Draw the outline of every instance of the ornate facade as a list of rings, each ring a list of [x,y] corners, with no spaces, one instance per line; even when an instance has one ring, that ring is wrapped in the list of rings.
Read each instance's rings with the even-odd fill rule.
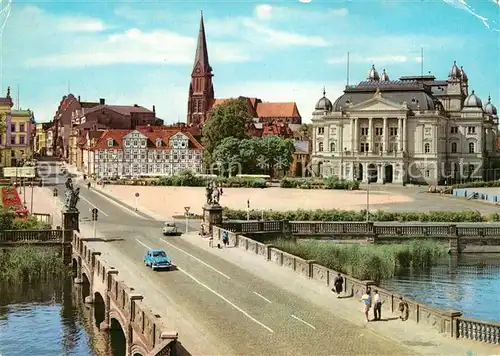
[[[466,73],[454,63],[447,80],[438,80],[432,75],[403,77],[398,80],[390,80],[386,70],[380,76],[373,65],[366,80],[354,86],[347,86],[343,94],[333,104],[325,95],[317,102],[313,116],[313,150],[312,162],[317,174],[326,176],[331,175],[368,182],[389,183],[422,183],[435,184],[471,178],[488,180],[493,162],[497,155],[496,141],[498,120],[497,111],[490,101],[485,106],[474,92],[468,93],[468,79]]]
[[[153,176],[171,176],[186,170],[190,170],[196,173],[203,173],[203,164],[202,147],[199,143],[190,133],[158,127],[150,127],[134,130],[109,130],[104,132],[92,149],[93,158],[88,161],[93,165],[91,171],[101,177],[130,177]]]

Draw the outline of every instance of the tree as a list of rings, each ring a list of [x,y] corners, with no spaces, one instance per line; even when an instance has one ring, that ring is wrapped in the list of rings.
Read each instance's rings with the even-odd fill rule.
[[[284,172],[288,170],[293,162],[293,154],[295,150],[294,140],[285,138],[276,135],[265,135],[260,141],[260,149],[262,157],[260,160],[261,164],[265,162],[270,176],[274,176],[276,172]]]
[[[309,139],[312,139],[312,134],[313,126],[310,124],[302,124],[299,128],[298,132],[303,136]]]
[[[231,99],[214,108],[211,113],[210,118],[204,125],[202,131],[204,149],[208,164],[213,162],[212,154],[216,148],[225,138],[232,137],[236,139],[247,139],[246,129],[251,117],[248,112],[248,107],[246,102],[238,99]]]
[[[240,143],[247,140],[242,141],[234,137],[226,137],[216,146],[212,154],[213,161],[212,166],[216,165],[219,174],[227,171],[230,177],[234,173],[238,174],[238,165],[242,165],[242,161]]]

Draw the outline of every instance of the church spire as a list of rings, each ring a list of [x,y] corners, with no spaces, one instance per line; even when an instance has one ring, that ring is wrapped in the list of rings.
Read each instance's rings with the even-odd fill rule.
[[[195,59],[193,68],[193,72],[197,67],[202,71],[206,73],[210,73],[212,69],[210,66],[209,62],[205,31],[203,15],[203,12],[201,12],[200,23]]]
[[[212,69],[209,63],[207,44],[203,17],[203,13],[201,13],[199,32],[194,64],[191,76],[191,81],[189,91],[188,105],[187,122],[188,126],[196,126],[201,127],[208,118],[209,117],[209,113],[214,101],[214,92],[212,80]]]

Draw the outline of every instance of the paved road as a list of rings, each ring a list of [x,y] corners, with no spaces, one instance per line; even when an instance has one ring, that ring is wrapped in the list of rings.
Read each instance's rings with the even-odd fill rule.
[[[79,207],[83,217],[93,206],[100,209],[98,228],[103,237],[121,237],[120,241],[106,243],[107,247],[115,249],[125,265],[132,266],[143,282],[140,289],[145,290],[145,299],[159,287],[165,302],[164,308],[174,307],[188,319],[193,319],[218,342],[219,354],[293,355],[300,354],[330,355],[335,354],[384,354],[403,355],[414,354],[410,350],[367,329],[361,329],[357,326],[310,302],[282,289],[235,265],[185,241],[180,237],[162,237],[160,230],[163,222],[132,213],[91,190],[82,187]],[[169,272],[154,272],[143,266],[142,257],[148,248],[164,248],[178,268]],[[177,330],[180,336],[197,332],[187,328]],[[64,185],[58,184],[59,198],[63,199]],[[85,221],[81,223],[88,226],[89,222]],[[121,268],[119,264],[114,264],[117,269]],[[183,222],[178,223],[184,229]],[[197,335],[190,335],[192,340]]]

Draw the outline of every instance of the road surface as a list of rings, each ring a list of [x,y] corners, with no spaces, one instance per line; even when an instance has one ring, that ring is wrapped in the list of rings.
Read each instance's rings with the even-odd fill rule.
[[[99,237],[121,238],[112,242],[102,243],[102,249],[109,251],[110,262],[120,271],[120,275],[148,300],[153,302],[161,315],[172,315],[173,309],[184,318],[183,322],[175,322],[172,316],[173,329],[179,333],[180,340],[186,349],[194,354],[285,355],[307,354],[312,355],[361,354],[411,355],[416,353],[394,341],[365,328],[360,327],[307,300],[280,288],[259,276],[187,242],[181,237],[162,237],[161,231],[162,222],[126,210],[97,193],[82,186],[79,207],[82,217],[90,217],[89,210],[96,206],[100,211],[97,225]],[[178,268],[174,271],[154,272],[143,265],[143,257],[148,248],[164,248]],[[64,198],[64,187],[61,181],[57,186],[60,200]],[[91,223],[84,219],[81,226],[89,232]],[[196,344],[196,340],[212,340],[210,345]],[[183,222],[179,222],[180,229],[185,229]],[[195,222],[191,228],[195,229],[200,224]]]

